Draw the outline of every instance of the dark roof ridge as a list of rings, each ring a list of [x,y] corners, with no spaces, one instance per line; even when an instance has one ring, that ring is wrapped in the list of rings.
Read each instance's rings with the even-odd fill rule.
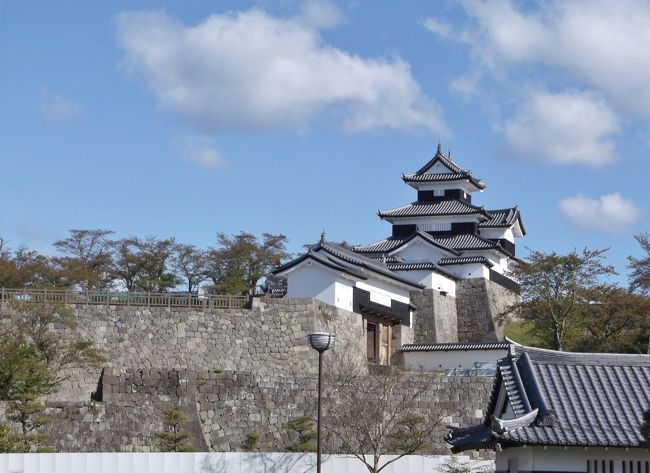
[[[540,386],[539,381],[534,369],[528,353],[524,352],[518,359],[517,364],[519,368],[519,372],[531,403],[531,407],[539,409],[539,414],[536,419],[539,425],[551,427],[554,425],[556,420],[555,411],[549,408],[549,405]]]
[[[458,166],[451,158],[444,155],[439,144],[436,153],[432,159],[426,163],[423,167],[418,170],[415,174],[419,175],[424,173],[438,161],[442,161],[443,164],[451,170],[457,173],[467,172]]]
[[[360,266],[400,282],[407,285],[421,289],[425,287],[393,272],[384,264],[372,259],[339,246],[324,241],[318,243],[317,247],[314,250],[322,249],[336,257],[355,265]]]
[[[491,213],[485,209],[484,205],[478,206],[474,205],[466,201],[458,199],[452,200],[443,200],[431,202],[419,201],[417,200],[407,204],[398,207],[385,210],[378,209],[377,215],[381,218],[388,217],[388,218],[413,217],[412,215],[390,215],[393,213],[419,207],[449,207],[453,205],[458,207],[472,210],[473,212],[466,211],[464,212],[443,212],[420,215],[420,217],[433,216],[460,215],[466,215],[480,213],[489,220],[494,217]]]

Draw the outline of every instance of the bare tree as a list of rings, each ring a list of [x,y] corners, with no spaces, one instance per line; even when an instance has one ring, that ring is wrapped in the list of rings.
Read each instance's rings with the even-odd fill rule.
[[[379,367],[370,375],[364,373],[360,363],[353,363],[349,369],[339,367],[335,375],[329,377],[328,382],[332,388],[327,399],[325,428],[330,436],[330,448],[353,456],[363,463],[370,473],[378,473],[391,464],[404,456],[417,453],[429,447],[436,436],[441,436],[440,428],[441,418],[433,414],[434,410],[430,408],[424,410],[417,408],[422,396],[431,384],[427,376],[407,374],[392,366]],[[382,457],[389,454],[396,456],[383,462]]]

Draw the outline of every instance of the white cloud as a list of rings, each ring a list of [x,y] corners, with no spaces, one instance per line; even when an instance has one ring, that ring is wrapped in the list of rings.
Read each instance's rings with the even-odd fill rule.
[[[208,137],[184,134],[177,137],[172,141],[176,147],[182,159],[202,167],[212,169],[221,167],[225,165],[226,161],[222,154],[214,147],[214,141]]]
[[[303,125],[309,120],[324,112],[332,111],[343,116],[344,126],[351,131],[361,131],[381,127],[406,130],[425,129],[441,135],[448,134],[440,107],[424,94],[412,76],[409,65],[401,59],[363,58],[325,44],[318,29],[340,22],[336,9],[323,3],[311,3],[296,18],[284,19],[273,17],[260,10],[214,15],[194,26],[184,26],[162,12],[125,12],[117,16],[117,38],[125,53],[124,65],[128,70],[142,78],[163,108],[176,112],[204,131],[242,130],[251,131]]]
[[[53,94],[46,90],[41,93],[41,101],[39,111],[42,118],[51,123],[66,123],[84,117],[86,113],[85,108],[79,103]]]
[[[642,211],[633,201],[623,198],[618,192],[601,196],[597,199],[592,199],[581,194],[562,200],[559,205],[560,212],[571,225],[579,229],[604,233],[618,234],[626,231],[640,218]]]
[[[525,12],[515,7],[511,1],[502,0],[494,2],[468,1],[463,3],[466,12],[477,24],[462,37],[470,39],[475,55],[489,65],[540,64],[549,66],[600,91],[616,106],[627,112],[644,117],[650,116],[650,89],[647,85],[650,81],[650,36],[648,28],[650,24],[650,3],[642,0],[597,0],[577,2],[560,1],[542,2],[537,10]]]
[[[536,160],[566,165],[571,164],[585,164],[595,167],[603,166],[612,162],[616,159],[614,143],[611,136],[619,131],[618,121],[615,115],[604,102],[592,94],[581,92],[569,92],[554,94],[543,92],[531,93],[523,103],[516,115],[504,123],[503,129],[506,142],[506,154],[519,159]]]
[[[338,25],[344,21],[343,15],[336,5],[327,1],[313,0],[307,0],[303,5],[301,10],[296,19],[306,26],[316,28],[329,28]]]

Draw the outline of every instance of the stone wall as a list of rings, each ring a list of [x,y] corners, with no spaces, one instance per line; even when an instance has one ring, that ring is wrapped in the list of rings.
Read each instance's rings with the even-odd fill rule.
[[[260,435],[258,447],[260,451],[283,451],[296,440],[296,434],[286,429],[289,419],[301,416],[314,417],[316,410],[316,376],[309,374],[295,375],[213,370],[169,370],[165,369],[123,370],[108,368],[103,373],[100,392],[102,401],[94,402],[49,401],[46,413],[53,421],[44,428],[49,433],[51,446],[57,451],[133,451],[144,452],[156,450],[156,434],[163,430],[161,418],[163,409],[173,407],[183,410],[190,420],[185,429],[190,431],[192,444],[200,451],[242,451],[241,442],[254,431]],[[477,377],[448,377],[438,373],[434,374],[408,373],[401,378],[398,390],[411,390],[413,383],[424,381],[427,387],[416,407],[410,412],[441,420],[441,431],[427,453],[449,453],[443,439],[444,425],[475,425],[482,419],[491,391],[493,379]],[[325,389],[326,406],[338,403],[336,389]],[[326,375],[324,385],[332,385]],[[365,382],[362,376],[358,382]]]
[[[431,289],[420,291],[413,291],[411,294],[411,299],[413,303],[418,309],[416,314],[415,333],[414,342],[420,342],[451,343],[458,341],[457,321],[456,310],[456,298],[448,295],[443,294],[436,290]]]
[[[336,308],[312,299],[271,299],[266,301],[257,300],[252,310],[245,309],[231,310],[219,309],[197,310],[182,308],[158,308],[88,305],[71,305],[77,322],[76,334],[92,341],[103,350],[108,361],[107,366],[122,369],[214,369],[282,373],[317,373],[317,355],[308,345],[307,334],[321,329],[336,333],[338,344],[345,347],[348,356],[356,359],[358,364],[365,363],[366,351],[361,315]],[[84,370],[70,369],[66,380],[54,399],[72,401],[88,401],[97,387],[101,368]],[[57,326],[56,330],[68,330]]]
[[[510,305],[516,303],[518,295],[490,280],[476,278],[457,281],[456,289],[458,332],[458,342],[491,342],[503,339],[503,327],[498,324],[495,319]]]

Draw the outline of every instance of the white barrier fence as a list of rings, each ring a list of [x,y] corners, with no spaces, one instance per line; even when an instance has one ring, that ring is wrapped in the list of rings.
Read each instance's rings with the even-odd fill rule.
[[[0,454],[0,473],[308,473],[315,472],[316,455],[295,453],[253,453],[226,452],[222,453],[88,453],[24,454]],[[451,456],[425,456],[413,455],[404,457],[385,468],[381,473],[435,473]],[[324,455],[322,469],[322,473],[368,473],[366,467],[357,459],[340,455]],[[473,464],[477,469],[481,467],[488,471],[494,471],[494,463],[490,461],[480,461]],[[461,456],[457,459],[463,462],[470,460],[465,456]],[[389,460],[390,456],[382,457],[382,463]]]

